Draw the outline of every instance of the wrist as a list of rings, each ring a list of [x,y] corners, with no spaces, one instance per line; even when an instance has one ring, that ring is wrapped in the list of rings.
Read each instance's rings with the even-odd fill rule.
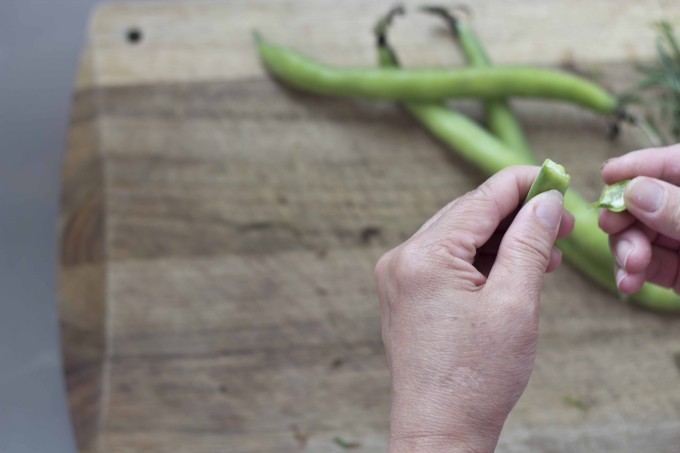
[[[390,433],[389,453],[493,453],[498,442],[498,436],[492,436],[489,438],[478,438],[474,440],[471,438],[463,438],[459,436],[452,436],[436,434],[408,434],[402,435],[398,433]]]
[[[389,453],[409,453],[413,452],[434,453],[493,453],[497,443],[498,437],[479,439],[476,443],[470,439],[463,439],[457,436],[437,435],[401,435],[397,433],[391,433],[389,441]]]
[[[401,398],[393,396],[393,404],[390,417],[389,453],[414,452],[436,453],[440,452],[455,453],[493,453],[499,439],[504,420],[497,423],[483,411],[483,404],[473,405],[468,402],[460,402],[456,404],[443,404],[435,398],[423,398],[409,399],[400,394]]]

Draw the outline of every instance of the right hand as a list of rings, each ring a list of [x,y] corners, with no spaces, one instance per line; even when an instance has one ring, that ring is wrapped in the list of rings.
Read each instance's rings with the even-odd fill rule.
[[[632,178],[624,193],[626,210],[620,214],[601,209],[598,225],[610,236],[610,247],[616,262],[616,280],[619,291],[628,294],[640,290],[646,281],[673,289],[676,293],[680,293],[680,182],[680,144],[664,148],[656,148],[637,151],[606,161],[601,169],[605,183],[609,184],[622,180]]]

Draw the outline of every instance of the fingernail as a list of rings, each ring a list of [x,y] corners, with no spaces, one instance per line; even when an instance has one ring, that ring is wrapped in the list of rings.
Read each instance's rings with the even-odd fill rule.
[[[649,178],[636,178],[631,182],[627,188],[628,195],[627,199],[640,209],[651,213],[656,211],[661,207],[664,196],[664,189],[660,184]]]
[[[615,254],[616,260],[618,264],[622,269],[626,267],[627,260],[633,250],[633,244],[628,240],[624,240],[619,241],[616,245],[615,250]]]
[[[539,202],[535,209],[535,214],[539,221],[548,228],[553,229],[557,228],[562,216],[563,210],[563,198],[561,193],[555,190],[551,190],[539,196]]]
[[[618,268],[616,271],[616,282],[617,288],[621,286],[620,285],[623,280],[627,275],[626,271],[624,269]]]
[[[601,172],[603,170],[605,166],[606,166],[611,162],[615,160],[617,158],[610,158],[603,162],[603,163],[600,168]]]

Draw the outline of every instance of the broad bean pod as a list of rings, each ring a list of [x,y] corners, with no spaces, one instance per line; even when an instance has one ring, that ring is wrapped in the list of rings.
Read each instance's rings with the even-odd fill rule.
[[[269,71],[283,81],[297,88],[318,94],[420,102],[434,102],[449,98],[494,98],[510,96],[520,96],[568,101],[604,114],[618,114],[618,100],[599,86],[583,78],[558,70],[527,67],[468,67],[457,69],[408,69],[384,68],[338,68],[325,65],[294,50],[272,44],[256,33],[256,44],[263,63]]]

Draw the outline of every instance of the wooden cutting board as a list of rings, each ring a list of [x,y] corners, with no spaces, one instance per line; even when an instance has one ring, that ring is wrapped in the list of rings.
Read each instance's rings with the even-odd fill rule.
[[[389,406],[389,376],[384,359],[372,272],[377,257],[406,238],[445,203],[480,184],[484,176],[432,138],[393,103],[316,97],[288,89],[268,78],[256,59],[250,33],[256,27],[271,39],[337,65],[371,65],[375,62],[370,26],[390,2],[304,1],[105,5],[94,16],[77,86],[65,161],[61,227],[61,315],[69,394],[81,452],[342,452],[334,437],[355,443],[357,452],[385,452]],[[680,452],[680,372],[673,363],[673,353],[680,349],[680,319],[642,311],[603,291],[566,266],[546,279],[543,297],[539,350],[532,382],[505,426],[498,452],[551,451]],[[547,2],[486,0],[475,2],[473,22],[497,62],[559,66],[595,75],[609,88],[619,92],[636,80],[632,63],[653,57],[652,21],[664,16],[680,24],[680,3],[669,1],[616,2],[604,0]],[[566,164],[579,191],[594,199],[600,189],[599,165],[604,159],[643,146],[645,140],[629,130],[615,143],[605,140],[606,120],[576,107],[555,103],[522,101],[515,104],[537,154]],[[414,15],[396,25],[393,39],[408,66],[452,65],[461,62],[440,22]],[[458,106],[474,116],[480,111],[473,101]]]

